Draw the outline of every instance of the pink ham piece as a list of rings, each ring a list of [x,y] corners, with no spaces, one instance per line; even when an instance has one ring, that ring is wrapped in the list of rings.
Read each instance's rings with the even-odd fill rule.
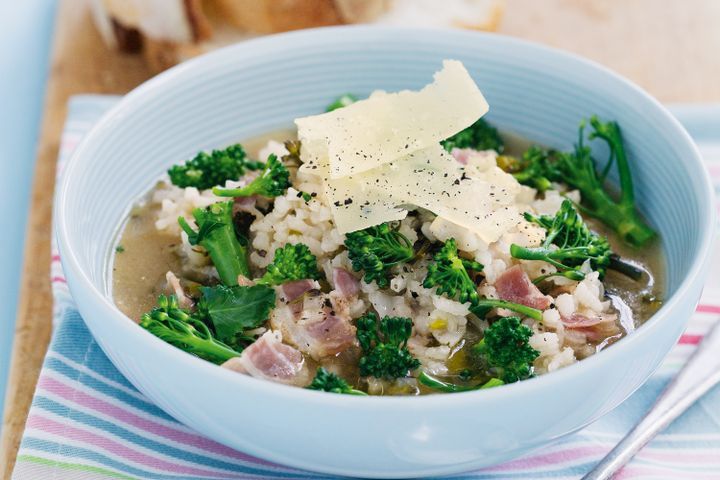
[[[319,289],[319,285],[317,281],[309,279],[305,279],[285,283],[280,286],[280,300],[286,303],[292,302],[311,290],[315,289]]]
[[[237,214],[239,212],[246,212],[255,215],[259,212],[256,208],[257,196],[251,196],[249,197],[235,197],[234,200],[232,212],[233,214]]]
[[[360,283],[352,274],[343,268],[334,268],[333,271],[332,277],[335,290],[345,297],[351,297],[357,295],[360,290]]]
[[[282,343],[282,336],[279,332],[267,331],[257,340],[244,350],[240,356],[231,359],[222,364],[222,367],[257,378],[268,380],[289,385],[306,386],[310,381],[310,373],[303,356],[297,349]]]
[[[543,310],[547,309],[552,302],[552,298],[543,294],[531,281],[526,273],[520,266],[516,265],[503,272],[496,280],[495,287],[500,298],[504,300]]]
[[[456,148],[452,148],[451,154],[459,164],[465,165],[468,163],[468,159],[473,155],[477,153],[477,151],[468,148],[462,149]]]
[[[594,313],[586,315],[575,312],[569,318],[563,317],[561,320],[566,328],[581,328],[597,326],[597,325],[608,322],[613,323],[617,320],[617,315],[613,314],[599,313],[601,314]]]
[[[574,313],[568,318],[561,318],[563,325],[569,330],[585,335],[586,339],[591,342],[600,342],[611,336],[617,335],[622,332],[617,324],[617,314],[595,313],[586,315],[578,313]]]
[[[172,290],[178,301],[178,305],[182,308],[190,308],[193,303],[191,299],[185,294],[183,287],[182,287],[178,278],[171,270],[166,273],[166,280],[169,286]]]
[[[346,350],[356,344],[355,328],[352,324],[348,305],[344,298],[335,293],[324,294],[318,290],[312,290],[304,294],[303,298],[284,306],[278,307],[271,313],[270,324],[274,330],[281,332],[286,342],[316,360],[335,355]]]

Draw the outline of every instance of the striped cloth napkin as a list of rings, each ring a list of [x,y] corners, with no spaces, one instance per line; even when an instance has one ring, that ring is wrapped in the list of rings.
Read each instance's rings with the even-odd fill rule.
[[[131,385],[113,366],[90,335],[77,311],[67,288],[57,252],[54,248],[52,262],[55,332],[39,379],[13,475],[13,480],[60,479],[213,479],[328,478],[320,475],[272,464],[233,450],[208,439],[179,423],[155,406]],[[707,286],[701,302],[685,333],[660,368],[641,389],[614,411],[580,432],[527,456],[502,465],[450,478],[494,479],[505,478],[540,479],[578,479],[585,473],[622,437],[650,406],[666,383],[679,369],[720,314],[720,281],[715,277]],[[667,479],[720,479],[720,389],[715,389],[641,452],[620,474],[620,478]],[[61,145],[58,172],[62,176],[63,166],[74,147],[102,113],[117,101],[116,97],[82,96],[72,99]],[[716,182],[720,185],[720,128],[715,143],[701,143]],[[720,257],[713,262],[719,267]]]

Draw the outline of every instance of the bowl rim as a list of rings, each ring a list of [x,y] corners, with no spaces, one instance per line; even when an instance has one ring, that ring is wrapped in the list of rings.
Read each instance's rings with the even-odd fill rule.
[[[263,395],[282,396],[290,394],[316,405],[342,403],[357,408],[373,408],[381,402],[384,408],[428,407],[440,408],[465,402],[495,401],[529,392],[537,387],[554,388],[579,375],[591,365],[608,362],[660,328],[700,277],[711,251],[715,222],[714,195],[711,181],[696,145],[679,121],[655,98],[631,81],[600,64],[573,53],[525,40],[499,34],[446,28],[403,28],[369,25],[353,25],[316,28],[276,34],[243,41],[199,56],[169,69],[143,83],[127,94],[101,118],[83,138],[67,162],[56,196],[54,216],[57,220],[56,234],[63,267],[74,281],[69,283],[70,290],[80,289],[90,292],[107,314],[103,321],[114,323],[114,327],[125,330],[146,348],[157,349],[182,368],[188,368],[200,375],[217,377],[217,381],[232,382]],[[360,398],[335,395],[294,387],[235,373],[175,348],[141,328],[121,311],[87,276],[74,252],[70,232],[72,228],[65,213],[75,171],[86,151],[130,109],[178,78],[182,79],[186,72],[210,67],[226,58],[237,60],[245,52],[273,51],[287,43],[302,40],[318,43],[338,35],[353,35],[361,39],[382,35],[393,37],[427,36],[428,30],[445,38],[456,37],[457,41],[479,41],[504,45],[582,66],[631,91],[633,96],[656,110],[690,154],[682,160],[701,172],[698,214],[704,220],[700,244],[687,274],[675,292],[647,322],[609,348],[560,370],[499,388],[480,391],[459,392],[451,395],[392,396],[372,396]]]

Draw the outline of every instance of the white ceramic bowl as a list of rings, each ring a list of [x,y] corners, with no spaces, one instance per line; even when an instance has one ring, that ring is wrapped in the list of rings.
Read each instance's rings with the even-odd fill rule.
[[[396,30],[367,27],[344,27],[294,32],[246,42],[194,59],[149,81],[125,97],[85,138],[68,165],[57,199],[57,227],[63,263],[71,291],[90,330],[109,357],[134,385],[171,415],[209,437],[262,458],[297,467],[329,473],[379,477],[401,477],[458,472],[507,460],[579,429],[616,407],[645,381],[678,338],[699,297],[705,273],[713,223],[712,191],[697,151],[687,133],[661,105],[637,87],[600,66],[568,54],[502,36],[458,31]],[[599,354],[555,373],[497,389],[457,394],[394,398],[358,398],[291,388],[233,373],[181,352],[140,329],[112,304],[107,263],[111,246],[131,203],[151,186],[169,165],[208,149],[291,125],[293,118],[318,112],[336,96],[349,91],[363,96],[376,88],[391,91],[424,86],[447,57],[462,60],[489,100],[493,123],[540,143],[568,149],[576,137],[577,121],[594,113],[620,121],[635,175],[638,204],[661,233],[668,266],[666,303],[659,312],[637,331]]]

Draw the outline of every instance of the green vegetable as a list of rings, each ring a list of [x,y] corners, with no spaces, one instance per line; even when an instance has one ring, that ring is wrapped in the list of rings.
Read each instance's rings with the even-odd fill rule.
[[[266,162],[260,175],[247,185],[243,187],[228,189],[217,187],[213,188],[213,193],[218,196],[225,197],[247,197],[255,195],[272,198],[283,195],[287,189],[291,184],[289,178],[289,171],[277,157],[276,155],[271,154]]]
[[[307,388],[309,389],[334,393],[356,395],[367,395],[365,392],[354,389],[342,378],[336,374],[328,371],[324,368],[321,367],[317,369],[316,375],[311,383]]]
[[[536,309],[504,300],[481,298],[477,292],[477,287],[467,271],[482,271],[483,265],[460,257],[455,240],[451,238],[445,242],[443,246],[434,256],[434,262],[429,265],[427,274],[422,286],[426,288],[436,287],[438,293],[443,294],[462,303],[470,302],[472,312],[482,318],[493,308],[505,308],[538,320],[542,320],[542,312]]]
[[[209,154],[205,152],[200,152],[192,159],[181,165],[175,165],[168,170],[171,182],[180,188],[193,187],[200,189],[207,189],[219,185],[224,185],[227,180],[237,180],[243,176],[247,170],[257,170],[263,167],[263,163],[248,159],[243,148],[240,144],[230,146],[223,150],[214,150]]]
[[[340,108],[346,107],[347,106],[358,101],[358,97],[352,94],[347,93],[339,97],[333,102],[326,107],[326,112],[330,112]]]
[[[483,383],[476,385],[460,385],[454,384],[440,380],[423,371],[417,378],[420,383],[430,388],[447,393],[451,393],[484,389],[504,385],[505,382],[497,378],[493,378]]]
[[[480,263],[462,258],[459,255],[455,239],[451,238],[445,242],[443,246],[434,256],[434,263],[429,264],[427,275],[423,283],[424,288],[430,288],[437,287],[438,294],[445,294],[449,297],[457,300],[462,303],[468,302],[477,303],[479,299],[476,285],[468,274],[468,270],[480,271],[484,268]]]
[[[289,153],[281,157],[283,164],[287,166],[298,167],[303,163],[300,158],[301,146],[301,142],[298,140],[288,140],[283,143],[285,147],[288,152]]]
[[[526,219],[539,225],[548,231],[546,237],[541,247],[527,248],[513,243],[510,248],[511,255],[515,258],[527,260],[539,260],[544,261],[556,267],[558,272],[541,276],[535,279],[533,283],[538,283],[551,276],[561,276],[574,280],[582,280],[586,276],[579,268],[585,261],[589,260],[592,269],[598,271],[602,279],[609,265],[612,252],[607,239],[592,232],[584,222],[573,205],[572,201],[565,199],[555,216],[536,216],[529,213],[524,214]]]
[[[497,129],[484,119],[480,118],[470,126],[450,137],[440,142],[443,147],[449,152],[456,148],[462,149],[465,148],[471,148],[477,150],[494,150],[499,153],[502,153],[504,149],[504,143]]]
[[[532,335],[532,329],[522,324],[518,317],[502,317],[485,330],[483,339],[471,348],[481,363],[487,366],[489,373],[506,383],[510,383],[529,378],[532,374],[532,365],[535,359],[539,356],[539,352],[532,348],[529,343],[529,339]]]
[[[502,155],[497,157],[497,165],[505,171],[513,175],[519,183],[530,186],[542,192],[552,188],[552,182],[547,176],[551,163],[557,152],[544,150],[536,146],[532,146],[525,152],[521,158]]]
[[[125,250],[125,248],[121,245],[117,245],[115,249],[116,253],[123,253]]]
[[[388,222],[362,230],[348,233],[345,242],[354,271],[364,271],[363,279],[367,283],[375,281],[380,288],[385,288],[389,286],[389,278],[390,269],[396,265],[410,261],[414,256],[413,244],[396,228],[392,228]]]
[[[292,281],[306,279],[319,279],[320,275],[317,265],[317,259],[310,251],[307,245],[301,243],[299,244],[288,244],[276,250],[273,261],[268,265],[266,273],[255,283],[273,286]]]
[[[368,313],[356,320],[357,336],[363,354],[359,362],[361,376],[372,376],[378,378],[392,379],[407,376],[409,371],[416,369],[420,366],[420,362],[414,358],[407,348],[407,343],[412,331],[412,320],[404,317],[384,317],[380,322],[374,313]]]
[[[635,246],[642,246],[655,237],[656,233],[649,227],[639,215],[634,204],[634,193],[632,177],[619,126],[616,122],[601,122],[596,115],[590,118],[590,124],[593,130],[587,137],[591,140],[597,138],[604,140],[610,149],[610,157],[602,172],[598,175],[590,148],[583,144],[585,122],[581,123],[579,130],[579,139],[574,152],[560,155],[555,166],[561,179],[571,187],[580,190],[585,207],[584,212],[601,220],[612,228],[628,243]],[[605,180],[613,163],[616,163],[620,181],[620,191],[619,200],[615,201],[604,188]]]
[[[187,352],[216,364],[220,364],[240,354],[222,342],[214,338],[207,325],[186,310],[179,308],[176,297],[161,295],[158,299],[156,308],[142,316],[140,326],[164,341]]]
[[[250,276],[246,248],[241,245],[236,235],[232,214],[233,201],[216,203],[211,205],[205,209],[198,208],[193,211],[193,216],[198,227],[196,232],[183,217],[178,217],[178,222],[187,235],[191,245],[199,245],[207,250],[223,284],[230,286],[238,285],[238,275]]]
[[[538,321],[542,321],[542,311],[522,304],[507,301],[499,299],[482,298],[470,307],[470,311],[477,316],[483,319],[492,308],[501,308],[513,311],[520,314]]]
[[[234,286],[230,287],[221,285],[212,287],[199,287],[203,297],[198,302],[197,311],[198,317],[205,320],[213,327],[216,337],[220,340],[233,346],[243,344],[252,343],[253,339],[247,336],[244,332],[262,326],[267,320],[271,310],[275,304],[275,291],[270,287],[265,285],[245,286]]]
[[[580,191],[583,204],[582,209],[584,213],[599,219],[615,230],[626,243],[638,247],[644,245],[656,236],[655,231],[647,225],[636,210],[632,177],[622,138],[620,128],[616,122],[602,122],[596,115],[590,118],[590,124],[593,130],[588,136],[589,141],[598,138],[606,142],[610,150],[610,157],[601,172],[598,172],[590,147],[585,145],[585,119],[580,123],[578,141],[573,152],[550,152],[538,153],[532,156],[533,160],[527,164],[528,174],[516,173],[522,179],[526,176],[527,183],[532,184],[538,179],[565,183],[569,186]],[[620,182],[620,191],[618,200],[614,199],[605,187],[607,176],[613,165],[617,166]]]

